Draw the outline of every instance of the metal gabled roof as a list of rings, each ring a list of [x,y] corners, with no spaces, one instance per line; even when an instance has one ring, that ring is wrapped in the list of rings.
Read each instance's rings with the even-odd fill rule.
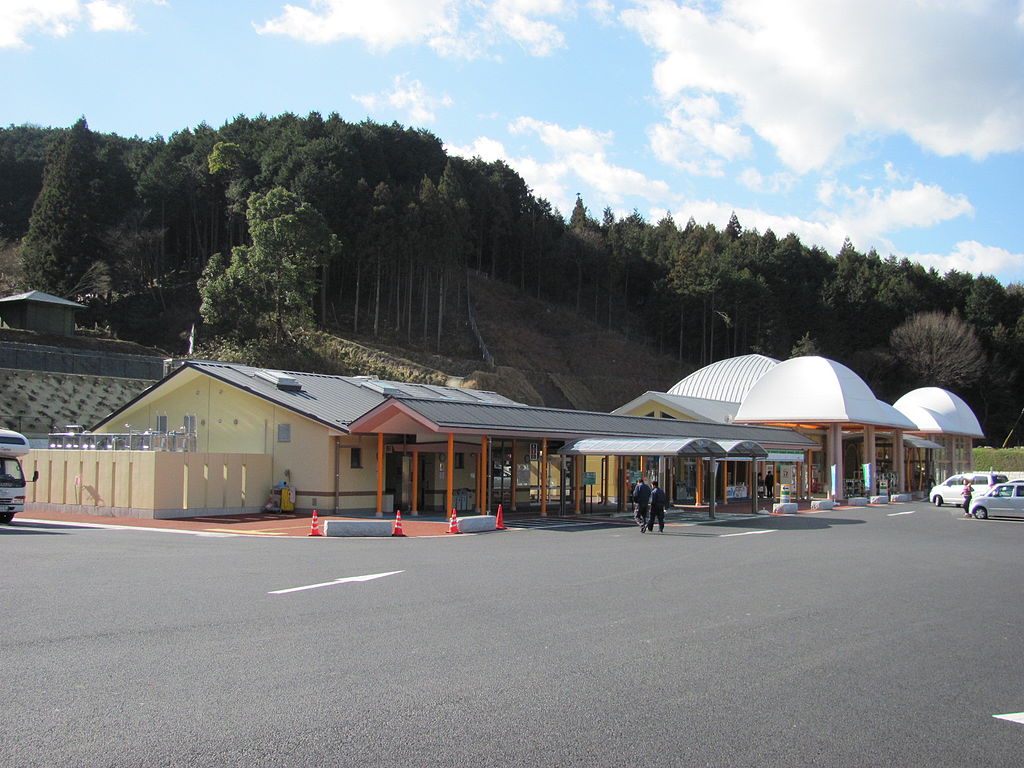
[[[274,370],[224,362],[189,360],[169,375],[109,415],[93,428],[98,428],[114,419],[117,415],[157,390],[168,381],[188,370],[199,372],[334,429],[348,432],[348,425],[395,394],[444,399],[451,402],[494,403],[515,406],[515,402],[493,392],[399,382],[381,381],[371,377],[351,377],[303,372]]]
[[[796,447],[813,447],[817,443],[789,429],[782,428],[662,419],[593,412],[545,408],[520,405],[511,406],[405,398],[393,398],[378,406],[351,425],[352,431],[359,432],[364,424],[376,424],[389,407],[412,412],[439,431],[555,437],[570,439],[583,437],[704,438],[715,440],[749,440],[772,445]],[[364,431],[378,431],[374,425]]]
[[[85,309],[84,305],[43,292],[35,290],[27,292],[0,298],[0,302],[9,302],[26,301],[45,304],[68,307],[76,309]]]

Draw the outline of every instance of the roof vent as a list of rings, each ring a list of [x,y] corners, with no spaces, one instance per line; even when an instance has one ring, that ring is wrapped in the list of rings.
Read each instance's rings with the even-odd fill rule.
[[[255,372],[254,376],[272,384],[282,391],[302,391],[302,385],[293,377],[279,371],[264,369],[260,369]]]

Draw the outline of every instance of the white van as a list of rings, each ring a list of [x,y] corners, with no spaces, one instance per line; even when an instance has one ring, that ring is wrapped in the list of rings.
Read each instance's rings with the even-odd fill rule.
[[[968,472],[954,475],[930,490],[929,499],[937,506],[948,504],[959,506],[963,504],[963,497],[962,493],[965,478],[970,480],[975,497],[984,494],[994,485],[1007,482],[1008,478],[1005,474],[988,472]]]
[[[28,440],[20,433],[0,428],[0,524],[10,523],[15,515],[24,510],[26,479],[19,459],[30,452]],[[35,482],[39,477],[36,471],[31,481]]]

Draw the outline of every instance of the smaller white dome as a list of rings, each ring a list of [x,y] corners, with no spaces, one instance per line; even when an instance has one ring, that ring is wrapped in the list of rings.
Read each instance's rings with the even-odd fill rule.
[[[891,406],[880,402],[865,382],[849,368],[833,360],[816,356],[804,356],[790,359],[775,366],[761,377],[751,388],[736,414],[736,422],[782,423],[793,422],[862,424],[913,430],[915,424]]]
[[[927,387],[914,390],[904,395],[894,404],[895,408],[909,418],[915,425],[915,431],[929,433],[960,435],[978,438],[984,437],[980,424],[970,407],[958,396],[944,389],[936,387]]]

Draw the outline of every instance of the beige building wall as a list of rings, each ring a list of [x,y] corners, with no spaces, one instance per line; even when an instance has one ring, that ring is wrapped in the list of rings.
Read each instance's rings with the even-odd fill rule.
[[[271,467],[270,456],[247,454],[71,450],[32,450],[25,462],[28,473],[39,470],[39,481],[26,487],[28,510],[158,519],[258,511],[265,501]]]

